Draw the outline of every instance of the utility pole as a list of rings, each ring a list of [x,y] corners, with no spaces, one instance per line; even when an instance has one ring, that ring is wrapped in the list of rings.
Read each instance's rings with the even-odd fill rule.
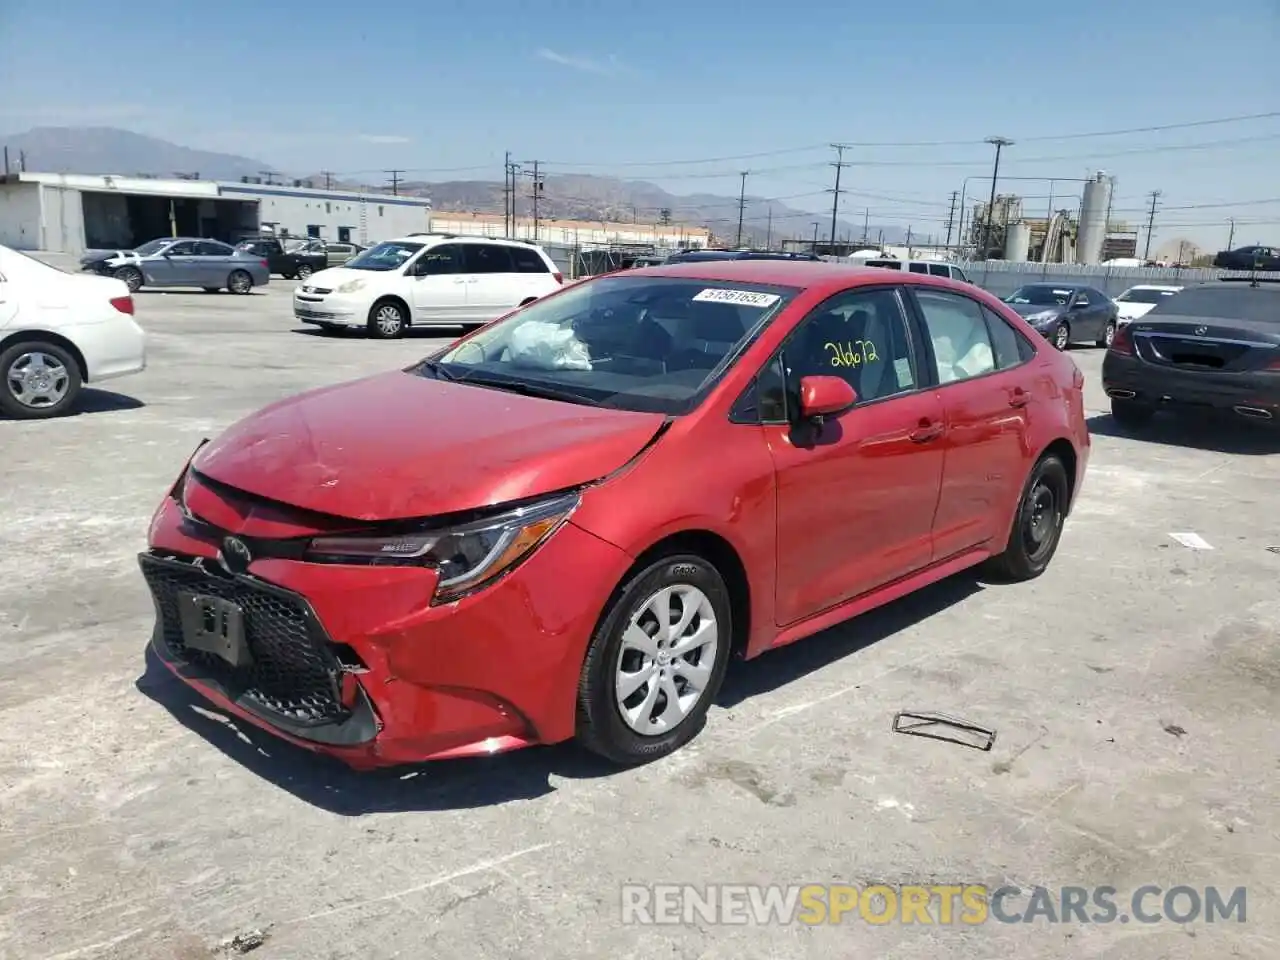
[[[740,175],[741,179],[740,195],[738,206],[738,214],[737,235],[735,248],[740,248],[742,244],[743,227],[743,223],[745,207],[745,190],[746,182],[749,172],[744,170]]]
[[[1235,226],[1235,218],[1229,218],[1229,223],[1230,227],[1228,241],[1226,248],[1227,250],[1231,250],[1233,246]],[[7,156],[6,158],[6,169],[7,167]]]
[[[10,171],[10,164],[9,149],[6,145],[3,149],[3,153],[4,175],[7,176]]]
[[[19,150],[19,172],[26,172],[27,168],[25,150]]]
[[[988,260],[993,219],[1000,159],[1003,148],[1012,145],[1014,141],[1001,137],[989,137],[984,141],[996,147],[993,169],[990,198],[988,206],[981,259]]]
[[[1149,260],[1152,241],[1154,222],[1158,199],[1163,193],[1159,190],[1154,190],[1149,194],[1150,202],[1147,237],[1144,253],[1144,261]]]
[[[325,179],[325,190],[328,191],[332,189],[332,184],[334,175],[333,171],[323,170],[319,172]]]
[[[843,160],[843,156],[846,146],[842,144],[833,144],[831,145],[837,152],[837,161],[831,165],[835,167],[835,179],[833,192],[833,203],[831,219],[831,239],[832,253],[835,254],[836,234],[836,227],[840,195],[842,191],[840,185],[842,168],[848,165]]]
[[[767,232],[765,248],[767,250],[771,250],[772,226],[772,206],[770,205],[768,209],[767,228]]]
[[[406,171],[399,169],[383,170],[383,172],[389,175],[390,187],[393,195],[398,195],[399,186],[401,182],[401,175]]]
[[[864,209],[864,227],[861,240],[869,240],[869,206]]]
[[[813,231],[812,250],[815,255],[817,250],[818,236],[819,222],[815,221],[812,225],[813,227]]]
[[[539,242],[539,229],[540,225],[539,210],[539,201],[544,189],[544,184],[539,172],[539,161],[535,160],[532,163],[532,203],[533,237],[534,244]]]
[[[275,181],[274,179],[276,175],[273,171],[259,171],[259,173],[262,177],[266,185],[274,185]]]
[[[956,206],[959,194],[959,191],[952,191],[951,196],[951,200],[947,223],[946,246],[950,249]]]
[[[912,256],[912,248],[911,244],[912,234],[912,225],[909,225],[906,233],[906,242],[908,259]]]
[[[504,158],[504,179],[503,184],[504,206],[504,237],[510,240],[512,229],[512,216],[511,212],[512,200],[512,185],[513,181],[511,157],[511,152],[507,151]]]

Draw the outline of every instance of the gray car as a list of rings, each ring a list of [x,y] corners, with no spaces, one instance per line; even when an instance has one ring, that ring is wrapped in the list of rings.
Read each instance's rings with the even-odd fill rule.
[[[1069,284],[1040,283],[1023,286],[1003,300],[1060,350],[1066,350],[1072,343],[1091,342],[1101,347],[1110,346],[1118,321],[1118,305],[1104,293],[1092,287]]]
[[[256,286],[265,286],[271,277],[268,262],[262,257],[241,251],[219,241],[199,238],[172,237],[153,240],[133,250],[91,251],[79,260],[82,270],[123,280],[133,293],[144,287],[196,287],[213,293],[224,288],[235,294],[248,294]]]

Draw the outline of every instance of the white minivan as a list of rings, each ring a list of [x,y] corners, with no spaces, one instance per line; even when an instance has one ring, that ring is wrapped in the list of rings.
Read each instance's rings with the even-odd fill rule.
[[[328,329],[361,328],[378,339],[401,337],[410,326],[462,326],[482,324],[559,289],[564,277],[540,246],[521,241],[436,234],[416,234],[376,244],[341,266],[317,272],[294,290],[294,314],[298,320]]]
[[[939,261],[913,260],[900,260],[889,258],[870,259],[863,262],[863,266],[891,269],[908,272],[942,277],[966,283],[972,283],[959,267],[950,263]]]

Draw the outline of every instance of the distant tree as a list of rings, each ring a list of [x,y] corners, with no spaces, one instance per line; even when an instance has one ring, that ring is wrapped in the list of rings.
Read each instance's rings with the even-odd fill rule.
[[[669,208],[662,208],[659,212],[659,220],[662,225],[670,225],[672,218],[672,210]]]

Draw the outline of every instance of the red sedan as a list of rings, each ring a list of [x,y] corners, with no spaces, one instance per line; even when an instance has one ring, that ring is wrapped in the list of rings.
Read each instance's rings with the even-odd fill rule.
[[[618,763],[639,763],[671,752],[697,735],[733,655],[750,659],[986,560],[1012,579],[1036,578],[1049,564],[1084,474],[1089,451],[1080,371],[999,300],[974,287],[929,277],[811,262],[729,261],[642,268],[577,284],[502,318],[410,368],[305,393],[251,415],[199,449],[155,514],[141,566],[159,611],[152,648],[174,672],[221,708],[299,745],[366,766],[492,752],[573,738]]]

